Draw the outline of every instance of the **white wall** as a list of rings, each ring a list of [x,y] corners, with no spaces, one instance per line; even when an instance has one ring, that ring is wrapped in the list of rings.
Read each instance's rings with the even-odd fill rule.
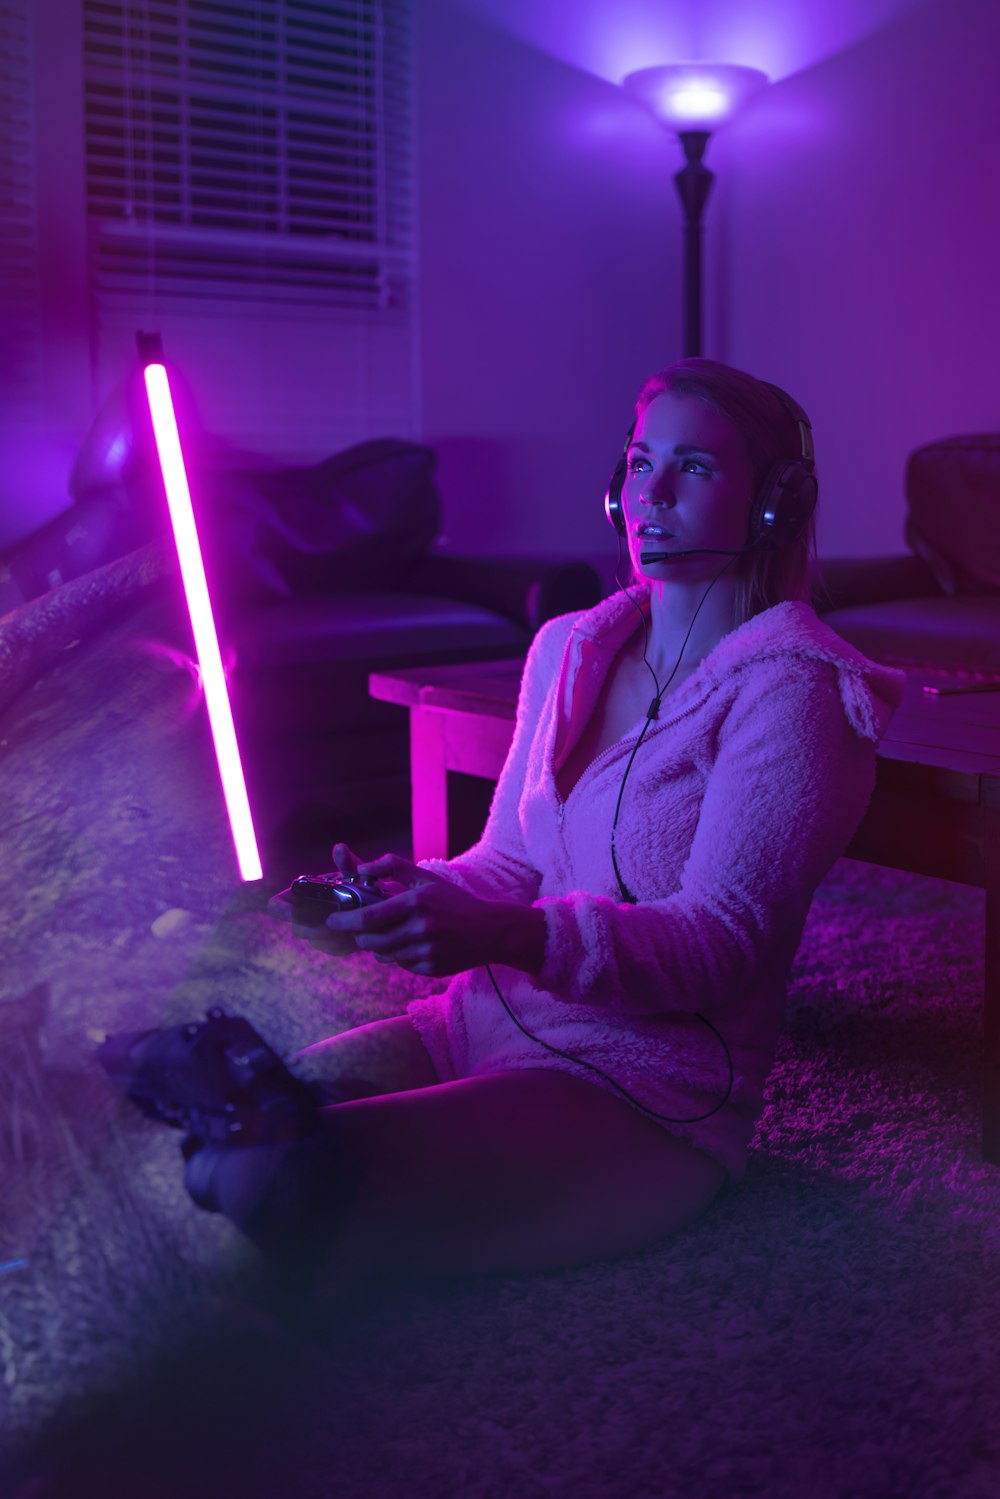
[[[672,358],[679,337],[680,297],[676,282],[680,249],[668,172],[673,168],[661,130],[613,85],[564,63],[448,0],[424,0],[417,6],[421,316],[424,425],[427,439],[438,449],[449,549],[507,553],[554,550],[570,555],[614,550],[614,539],[603,513],[603,494],[629,424],[632,399],[645,374]]]
[[[69,504],[65,480],[92,412],[86,290],[86,231],[83,182],[83,148],[79,122],[82,115],[82,81],[79,74],[81,23],[76,7],[51,0],[35,0],[29,12],[33,21],[33,78],[39,126],[34,141],[37,224],[34,248],[37,263],[35,284],[23,292],[36,305],[23,309],[25,334],[38,346],[34,353],[24,350],[24,360],[34,366],[32,379],[14,382],[9,368],[0,369],[0,546],[35,528]],[[5,296],[16,295],[12,287],[4,287]]]
[[[718,169],[711,316],[711,352],[784,385],[809,409],[815,428],[821,483],[819,538],[825,556],[903,552],[903,474],[907,453],[921,443],[954,433],[1000,430],[1000,298],[997,269],[1000,228],[997,153],[1000,129],[1000,7],[992,0],[935,0],[894,18],[882,29],[768,90],[747,113],[713,142],[712,165]]]
[[[779,81],[711,144],[708,160],[719,176],[706,216],[706,350],[788,387],[813,415],[821,472],[820,550],[826,555],[902,551],[904,460],[914,446],[950,432],[998,429],[1000,400],[993,350],[1000,346],[1000,300],[994,268],[1000,225],[995,144],[1000,138],[1000,9],[995,0],[844,0],[832,7],[805,7],[800,0],[701,0],[664,8],[626,0],[616,7],[569,0],[425,0],[419,7],[424,411],[427,437],[439,447],[450,545],[459,548],[489,541],[502,551],[557,546],[580,552],[602,550],[607,540],[593,505],[616,450],[630,398],[645,373],[680,353],[680,210],[670,178],[681,162],[677,143],[635,112],[614,83],[625,67],[687,54],[759,65]]]

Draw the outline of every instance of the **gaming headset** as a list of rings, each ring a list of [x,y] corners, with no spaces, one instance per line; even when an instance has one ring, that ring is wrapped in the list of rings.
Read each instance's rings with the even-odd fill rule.
[[[798,427],[801,451],[797,457],[780,460],[772,466],[754,499],[750,515],[747,547],[775,548],[791,542],[808,523],[818,499],[818,482],[815,470],[813,434],[809,418],[801,406],[782,389],[768,382],[762,382],[777,397]],[[629,430],[624,450],[611,478],[605,498],[605,510],[610,522],[622,537],[626,532],[626,522],[621,494],[628,474],[628,453],[635,431],[634,421]]]

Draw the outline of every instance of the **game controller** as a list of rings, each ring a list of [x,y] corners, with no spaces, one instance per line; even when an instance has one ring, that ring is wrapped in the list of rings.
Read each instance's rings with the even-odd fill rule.
[[[379,881],[332,872],[318,875],[304,875],[297,877],[280,897],[291,905],[295,921],[302,925],[322,926],[328,917],[338,912],[373,905],[387,898],[391,892]]]

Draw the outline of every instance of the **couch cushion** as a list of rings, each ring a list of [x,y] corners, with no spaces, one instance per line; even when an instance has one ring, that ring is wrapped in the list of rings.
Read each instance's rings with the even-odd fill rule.
[[[906,491],[909,510],[905,530],[907,544],[930,565],[942,590],[950,594],[976,593],[988,589],[1000,591],[1000,434],[983,434],[945,438],[917,449],[909,457],[906,474]]]
[[[431,449],[403,440],[386,438],[358,444],[316,465],[295,467],[259,466],[202,471],[197,478],[202,491],[203,539],[213,592],[228,606],[251,606],[345,590],[392,589],[432,543],[440,526],[440,500],[434,477],[436,458]]]
[[[825,612],[822,619],[856,647],[877,661],[910,669],[942,670],[977,677],[1000,678],[1000,594],[996,595],[936,596],[863,605]]]
[[[306,663],[368,663],[371,671],[417,661],[473,659],[477,656],[517,655],[526,652],[531,633],[507,618],[473,604],[437,597],[379,593],[303,599],[261,610],[243,618],[232,641],[238,671]]]

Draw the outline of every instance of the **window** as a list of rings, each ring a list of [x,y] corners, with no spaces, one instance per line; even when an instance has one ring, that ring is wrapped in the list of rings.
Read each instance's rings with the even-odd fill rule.
[[[137,326],[160,329],[166,351],[187,376],[207,425],[227,437],[289,456],[318,457],[365,435],[410,435],[416,426],[413,309],[410,16],[408,0],[83,0],[84,117],[91,315],[99,386],[107,387],[129,354]]]
[[[35,140],[31,83],[32,37],[27,0],[0,0],[0,195],[4,227],[0,242],[0,368],[3,372],[3,404],[10,417],[12,402],[18,409],[18,419],[37,418],[41,403],[38,263],[39,255],[36,191]]]

